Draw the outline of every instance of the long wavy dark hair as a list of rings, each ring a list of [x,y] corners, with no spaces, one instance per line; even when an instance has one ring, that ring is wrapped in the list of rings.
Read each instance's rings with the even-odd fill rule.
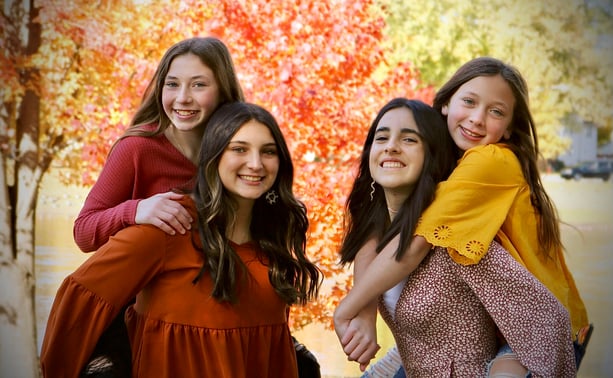
[[[294,170],[289,150],[275,118],[266,110],[258,105],[242,102],[224,104],[215,111],[207,123],[200,150],[197,179],[194,193],[198,216],[198,226],[204,263],[195,281],[205,274],[209,274],[213,282],[212,296],[220,301],[236,302],[239,277],[244,277],[245,266],[229,243],[226,233],[228,226],[234,224],[237,204],[223,186],[218,169],[221,156],[236,132],[248,121],[254,120],[266,126],[270,131],[276,143],[279,160],[279,170],[272,188],[278,193],[279,199],[272,205],[266,202],[264,196],[256,199],[253,209],[250,230],[253,241],[257,243],[269,261],[269,278],[277,293],[289,304],[304,304],[317,295],[322,280],[321,271],[306,257],[306,233],[309,225],[305,205],[295,197],[292,190]]]
[[[214,37],[193,37],[179,42],[170,47],[166,52],[159,63],[155,73],[144,92],[141,104],[135,114],[129,127],[119,139],[134,135],[143,136],[154,136],[163,133],[170,124],[170,121],[163,109],[162,98],[162,92],[167,74],[174,59],[181,55],[192,54],[197,56],[204,65],[211,69],[219,87],[220,105],[225,103],[244,100],[244,95],[236,74],[233,61],[226,45],[220,40]],[[155,129],[149,129],[142,126],[156,125]]]
[[[551,257],[552,252],[562,247],[559,225],[559,218],[555,206],[543,187],[537,164],[539,155],[538,142],[535,124],[529,108],[528,86],[521,74],[516,68],[497,59],[490,57],[480,57],[463,64],[440,89],[435,96],[433,107],[440,112],[443,106],[447,105],[451,98],[462,85],[476,77],[500,75],[508,84],[511,89],[515,99],[515,106],[513,110],[513,116],[509,129],[511,138],[501,141],[512,150],[519,161],[525,178],[530,188],[532,205],[540,215],[538,231],[539,249],[546,257]]]
[[[370,127],[361,154],[358,173],[345,205],[345,233],[340,251],[340,264],[353,262],[359,249],[373,236],[378,240],[377,253],[392,239],[400,233],[400,241],[394,257],[399,260],[411,242],[418,220],[422,213],[433,200],[437,184],[448,177],[455,166],[457,156],[457,148],[450,136],[445,121],[439,112],[421,101],[402,98],[395,98],[382,107]],[[389,111],[403,106],[410,110],[419,129],[424,147],[424,164],[420,175],[410,196],[405,200],[391,223],[382,186],[376,183],[372,186],[373,180],[369,167],[370,153],[377,127],[382,117]],[[369,196],[375,186],[372,200]]]

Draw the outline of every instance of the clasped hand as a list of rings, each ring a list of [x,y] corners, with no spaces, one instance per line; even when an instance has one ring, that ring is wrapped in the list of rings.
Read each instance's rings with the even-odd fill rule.
[[[333,316],[335,331],[343,348],[344,353],[348,356],[348,361],[357,361],[360,365],[360,369],[363,373],[370,362],[375,356],[380,347],[377,342],[376,325],[376,306],[372,309],[365,309],[356,316],[351,318],[343,314],[342,301]]]

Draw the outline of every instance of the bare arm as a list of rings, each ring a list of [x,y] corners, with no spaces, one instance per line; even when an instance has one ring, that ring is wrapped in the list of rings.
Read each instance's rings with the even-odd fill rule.
[[[359,362],[361,370],[364,371],[369,362],[376,354],[380,347],[377,342],[376,326],[377,308],[377,298],[368,304],[351,322],[335,323],[335,329],[345,352],[350,360]],[[362,278],[371,262],[375,259],[377,241],[371,238],[357,253],[353,264],[354,270],[354,282],[358,281]]]
[[[354,287],[340,303],[335,312],[334,316],[335,324],[342,324],[348,322],[385,292],[397,284],[404,278],[414,271],[429,252],[432,246],[422,236],[416,236],[400,261],[396,261],[394,255],[398,245],[399,236],[396,236],[379,254],[368,267],[367,271],[361,276],[359,281],[356,281]]]

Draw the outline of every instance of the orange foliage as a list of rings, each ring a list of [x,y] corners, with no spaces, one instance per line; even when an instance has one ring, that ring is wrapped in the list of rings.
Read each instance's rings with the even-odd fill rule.
[[[294,325],[299,327],[315,319],[330,325],[330,314],[348,287],[347,271],[336,264],[338,247],[342,239],[344,200],[352,182],[354,166],[370,123],[381,106],[390,99],[398,95],[421,98],[430,102],[432,90],[419,91],[416,75],[407,64],[391,70],[387,77],[377,79],[375,72],[385,61],[385,52],[381,47],[383,20],[372,13],[373,1],[326,1],[268,2],[263,0],[246,2],[226,1],[220,3],[208,24],[210,32],[222,38],[230,46],[248,98],[271,109],[282,126],[291,148],[297,171],[295,190],[308,205],[311,232],[309,242],[309,252],[324,272],[329,284],[318,302],[303,309],[295,309],[293,315]]]
[[[92,183],[102,166],[109,148],[126,127],[161,56],[168,47],[181,39],[197,35],[214,35],[220,37],[230,48],[248,100],[262,105],[271,110],[281,124],[291,150],[296,170],[295,191],[308,206],[310,223],[309,254],[325,273],[326,283],[318,301],[304,308],[294,308],[292,319],[295,329],[317,320],[330,326],[331,313],[351,282],[349,271],[337,265],[337,250],[342,238],[344,201],[353,180],[354,166],[370,123],[381,106],[393,97],[406,96],[432,102],[433,88],[421,89],[418,75],[409,62],[395,67],[387,67],[382,43],[384,22],[373,10],[375,0],[299,0],[290,2],[261,0],[190,0],[131,4],[123,0],[111,0],[102,2],[47,0],[41,2],[40,22],[43,26],[43,45],[38,54],[25,63],[37,66],[42,76],[41,95],[43,107],[41,145],[56,135],[64,135],[64,149],[56,153],[56,164],[73,168],[65,179],[72,182]]]

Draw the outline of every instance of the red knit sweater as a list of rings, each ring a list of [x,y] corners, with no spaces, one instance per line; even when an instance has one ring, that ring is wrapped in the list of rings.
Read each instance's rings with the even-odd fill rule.
[[[196,171],[196,166],[171,144],[163,134],[155,137],[143,137],[133,136],[125,138],[118,142],[111,152],[97,181],[86,198],[84,205],[74,223],[73,234],[76,243],[83,252],[94,251],[104,244],[115,233],[129,225],[133,226],[138,202],[155,194],[167,192],[175,188],[191,189]]]

